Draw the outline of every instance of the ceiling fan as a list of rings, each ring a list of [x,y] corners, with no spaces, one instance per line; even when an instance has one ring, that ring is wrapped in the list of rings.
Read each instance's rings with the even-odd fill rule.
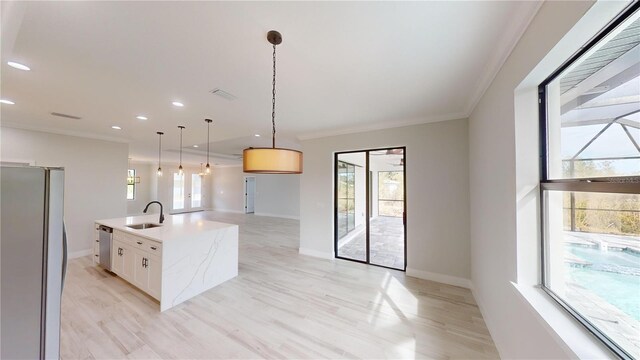
[[[403,155],[404,153],[404,149],[400,148],[393,148],[395,149],[391,149],[376,151],[371,151],[370,154],[379,156],[382,155]]]
[[[387,163],[393,166],[399,167],[403,167],[404,165],[404,157],[403,159],[402,157],[398,163],[394,162],[391,162]]]

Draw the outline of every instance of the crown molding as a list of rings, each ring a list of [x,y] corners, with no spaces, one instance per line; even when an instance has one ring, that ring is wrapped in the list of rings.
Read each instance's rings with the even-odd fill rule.
[[[124,143],[130,144],[131,140],[129,139],[100,135],[88,132],[76,131],[72,131],[60,129],[16,123],[4,121],[0,123],[0,127],[7,128],[12,128],[16,129],[40,132],[62,135],[93,139],[113,142]]]
[[[469,117],[507,60],[534,18],[538,12],[544,1],[523,1],[518,3],[519,7],[510,19],[509,23],[496,43],[496,49],[493,53],[493,55],[486,64],[484,70],[475,85],[473,93],[467,105],[465,113],[465,117]]]
[[[303,133],[297,136],[297,140],[307,140],[319,138],[365,132],[378,130],[382,130],[431,123],[453,120],[457,120],[467,118],[467,114],[461,112],[435,116],[400,121],[375,123],[367,125],[331,130]]]

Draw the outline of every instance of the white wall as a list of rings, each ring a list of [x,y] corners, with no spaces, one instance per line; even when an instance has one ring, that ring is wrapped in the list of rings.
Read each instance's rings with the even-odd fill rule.
[[[255,211],[255,215],[281,217],[299,219],[300,191],[300,175],[296,175],[254,174],[256,178]]]
[[[155,192],[152,194],[152,183],[156,174],[156,166],[150,164],[130,162],[129,169],[135,169],[136,173],[136,177],[140,177],[140,182],[135,184],[135,196],[134,200],[127,200],[127,215],[140,215],[148,202],[151,201],[152,195],[155,199]]]
[[[333,152],[374,148],[406,146],[407,181],[407,232],[408,274],[466,286],[470,277],[469,236],[468,128],[466,119],[457,120],[337,136],[302,141],[304,156],[304,172],[301,178],[300,227],[301,232],[300,253],[329,258],[333,257]]]
[[[213,203],[212,208],[219,211],[226,211],[244,213],[244,175],[241,166],[234,166],[232,167],[216,167],[213,169],[212,184]]]
[[[583,329],[547,297],[543,295],[544,306],[537,306],[518,290],[524,281],[532,290],[539,273],[539,246],[537,196],[538,161],[536,85],[556,68],[592,35],[583,31],[584,40],[564,45],[565,56],[546,69],[529,90],[517,89],[520,84],[594,3],[588,2],[545,2],[487,91],[469,118],[470,181],[472,278],[475,297],[502,358],[572,358],[579,357],[559,334],[562,327],[550,323],[559,319],[567,319],[566,324],[573,327],[569,337],[586,339],[581,348],[598,342]],[[605,354],[594,351],[585,355],[590,358],[612,357]],[[546,319],[539,314],[542,308],[556,315]],[[531,263],[533,268],[522,265]]]
[[[244,213],[244,176],[256,176],[256,192],[254,202],[254,211],[256,215],[270,216],[290,218],[299,218],[300,175],[282,175],[252,174],[244,173],[241,166],[234,166],[230,167],[215,167],[212,178],[213,210]]]
[[[128,144],[47,133],[2,127],[0,128],[1,150],[0,159],[4,161],[18,160],[32,162],[39,166],[60,166],[65,168],[65,185],[64,208],[70,256],[88,254],[93,245],[94,237],[94,220],[107,218],[122,217],[126,215],[126,179]]]

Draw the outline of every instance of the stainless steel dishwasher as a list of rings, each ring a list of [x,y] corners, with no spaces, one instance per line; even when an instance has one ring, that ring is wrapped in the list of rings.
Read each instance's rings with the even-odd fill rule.
[[[111,251],[112,243],[113,229],[103,225],[99,225],[99,240],[100,266],[107,270],[111,270]]]

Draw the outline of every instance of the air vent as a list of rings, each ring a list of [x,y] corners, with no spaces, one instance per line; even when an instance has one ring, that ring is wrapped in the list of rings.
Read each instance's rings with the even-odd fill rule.
[[[78,120],[82,118],[81,117],[65,114],[62,113],[52,112],[51,115],[66,118]]]
[[[210,93],[231,101],[236,99],[237,98],[236,96],[221,89],[217,88],[210,91]]]

